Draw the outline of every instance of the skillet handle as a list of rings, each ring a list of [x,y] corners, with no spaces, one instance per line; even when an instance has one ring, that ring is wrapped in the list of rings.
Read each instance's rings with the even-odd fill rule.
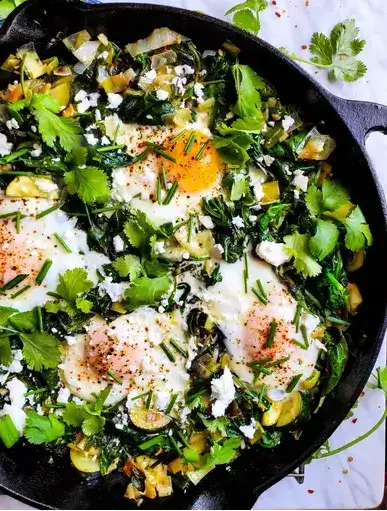
[[[331,94],[331,98],[337,110],[348,126],[353,135],[361,147],[364,148],[366,139],[369,134],[375,131],[379,131],[387,135],[387,106],[372,102],[349,100],[341,98]]]

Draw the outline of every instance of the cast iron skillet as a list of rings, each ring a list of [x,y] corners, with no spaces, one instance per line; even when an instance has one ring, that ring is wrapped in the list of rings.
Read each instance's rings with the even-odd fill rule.
[[[367,381],[381,345],[386,326],[387,282],[387,266],[385,256],[387,247],[386,206],[382,190],[365,150],[365,138],[373,130],[387,131],[387,108],[376,104],[343,100],[331,95],[302,70],[272,46],[222,21],[197,13],[175,8],[141,4],[108,4],[91,6],[65,1],[33,0],[19,7],[6,22],[0,33],[0,58],[1,62],[21,44],[34,41],[40,52],[46,43],[60,32],[70,34],[86,27],[94,36],[102,32],[120,45],[147,35],[156,27],[167,26],[193,39],[201,49],[217,48],[228,38],[241,49],[240,60],[249,64],[276,86],[282,101],[300,106],[308,116],[316,122],[324,120],[326,130],[338,143],[333,162],[335,172],[351,190],[354,202],[360,204],[374,234],[374,244],[364,267],[356,277],[363,293],[364,302],[351,330],[353,341],[349,362],[344,376],[335,393],[328,398],[320,410],[305,427],[303,433],[298,441],[288,439],[284,444],[273,450],[248,451],[232,464],[232,470],[228,472],[222,468],[215,470],[196,487],[190,487],[185,494],[177,491],[172,498],[145,502],[142,507],[148,509],[246,509],[251,507],[260,493],[285,476],[312,454],[333,432],[344,419]],[[51,454],[43,448],[20,445],[13,449],[0,451],[0,486],[15,497],[38,507],[70,509],[118,509],[135,507],[131,502],[122,498],[126,481],[122,475],[114,473],[102,478],[94,476],[84,477],[72,467],[67,454],[50,459]],[[7,77],[1,77],[4,86]]]

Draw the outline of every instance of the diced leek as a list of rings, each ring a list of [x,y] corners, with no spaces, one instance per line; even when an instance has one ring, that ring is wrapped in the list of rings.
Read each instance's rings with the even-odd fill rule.
[[[211,97],[206,100],[198,105],[198,111],[207,113],[211,112],[215,104],[215,98]]]
[[[47,74],[51,74],[59,65],[59,61],[57,57],[56,58],[55,56],[48,59],[42,61],[42,62],[46,67],[46,72]]]
[[[85,30],[81,31],[73,34],[64,39],[63,38],[63,42],[68,49],[72,52],[73,52],[79,48],[82,44],[90,40],[91,38],[90,34]]]
[[[106,35],[102,33],[99,33],[97,37],[100,42],[105,46],[107,46],[109,45],[109,41]]]
[[[188,252],[195,257],[201,257],[210,255],[211,250],[215,243],[214,239],[210,230],[204,230],[192,235],[191,239],[188,243],[188,226],[184,226],[175,233],[175,237],[179,244]]]
[[[78,59],[81,64],[87,68],[94,60],[96,57],[99,49],[100,43],[99,41],[86,41],[73,52],[74,56]]]
[[[127,52],[133,57],[135,57],[143,53],[147,53],[161,48],[175,44],[180,44],[182,40],[182,36],[166,27],[165,27],[155,29],[146,39],[141,39],[134,43],[128,43],[125,48]]]
[[[211,466],[209,467],[197,470],[187,472],[186,475],[191,482],[195,485],[197,485],[214,467],[215,466]]]
[[[16,444],[20,437],[20,435],[13,422],[9,415],[4,415],[0,417],[0,437],[6,447],[9,448]]]
[[[313,128],[309,133],[306,138],[306,142],[301,151],[299,152],[298,157],[305,160],[323,160],[327,159],[336,147],[336,142],[329,136],[320,134],[316,128]]]
[[[41,76],[46,73],[46,66],[42,62],[39,57],[36,51],[33,43],[31,42],[17,49],[16,55],[20,60],[24,61],[24,69],[26,74],[28,78],[32,79]]]
[[[16,55],[10,54],[4,63],[2,64],[1,69],[5,71],[12,72],[18,72],[20,71],[21,59],[19,59]]]
[[[262,190],[264,194],[261,200],[261,204],[266,205],[274,203],[279,201],[280,199],[280,190],[278,181],[271,181],[262,184]]]
[[[116,93],[121,92],[126,89],[129,84],[129,80],[127,76],[123,73],[119,73],[119,74],[109,77],[102,81],[101,85],[106,93]]]
[[[50,95],[51,95],[56,99],[57,99],[61,106],[67,106],[70,100],[70,87],[68,82],[66,83],[62,83],[54,87],[50,90]]]
[[[177,57],[176,53],[172,50],[168,50],[161,53],[158,53],[152,56],[151,61],[151,68],[156,70],[161,68],[169,64],[172,64],[176,62],[177,58]]]

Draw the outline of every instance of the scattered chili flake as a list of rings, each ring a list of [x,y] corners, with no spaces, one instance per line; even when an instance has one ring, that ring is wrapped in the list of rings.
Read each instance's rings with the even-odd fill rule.
[[[309,489],[307,490],[309,494],[313,494],[314,492],[314,490]]]
[[[347,458],[348,463],[349,462],[351,462],[355,459],[351,456]]]
[[[357,418],[353,418],[355,419],[352,419],[352,423],[356,424],[354,423],[356,423],[358,419]]]
[[[276,0],[273,0],[272,3],[272,5],[277,5],[277,4]]]
[[[306,46],[305,44],[300,47],[304,50],[308,49],[307,48],[307,44]]]
[[[282,15],[278,12],[276,12],[275,14],[279,19],[281,16]]]

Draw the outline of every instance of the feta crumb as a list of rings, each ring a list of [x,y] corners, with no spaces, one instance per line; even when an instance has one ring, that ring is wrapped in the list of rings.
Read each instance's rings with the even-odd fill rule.
[[[78,396],[73,396],[72,400],[75,404],[80,405],[82,405],[84,402],[84,400],[77,397]]]
[[[23,432],[26,416],[23,407],[25,404],[25,393],[27,392],[27,388],[25,384],[17,378],[14,378],[8,382],[7,381],[6,388],[8,389],[9,393],[10,404],[5,404],[3,408],[0,413],[1,416],[5,415],[9,415],[13,422],[17,430],[22,434]]]
[[[36,133],[37,131],[37,127],[33,125],[30,127],[30,128],[33,133]]]
[[[58,333],[58,329],[54,327],[52,327],[51,330],[52,333]]]
[[[101,121],[102,118],[101,113],[99,109],[96,109],[95,112],[95,119],[97,122]]]
[[[257,221],[257,216],[255,215],[249,215],[249,218],[248,216],[249,221],[253,224]]]
[[[97,92],[93,92],[95,93],[90,93],[88,97],[89,101],[91,107],[97,107],[98,103],[98,98],[99,100],[100,94]]]
[[[291,256],[287,253],[285,249],[286,245],[283,243],[279,243],[268,241],[262,241],[256,248],[256,252],[258,256],[266,261],[273,266],[277,267],[283,264],[291,259]]]
[[[272,157],[272,156],[265,154],[263,157],[264,162],[266,166],[270,166],[274,161],[276,159]]]
[[[107,94],[108,100],[108,104],[107,108],[112,109],[116,109],[122,103],[123,99],[123,97],[119,94],[113,93],[109,93]]]
[[[244,227],[244,223],[243,219],[239,216],[237,216],[232,218],[232,224],[236,226],[235,227],[239,228],[243,228]]]
[[[77,93],[74,97],[74,101],[77,102],[82,102],[83,100],[87,98],[87,92],[84,90],[82,89],[77,92]]]
[[[22,350],[12,350],[12,356],[13,358],[11,364],[7,366],[1,365],[0,364],[0,368],[2,371],[6,371],[6,379],[10,373],[20,373],[23,369],[23,365],[22,367],[21,361],[23,358]]]
[[[221,259],[221,255],[224,253],[224,249],[221,244],[218,243],[213,246],[211,252],[211,256],[217,259]]]
[[[46,193],[49,193],[54,191],[58,189],[58,185],[51,180],[52,179],[45,178],[41,177],[43,178],[36,178],[35,181],[36,186],[42,191]]]
[[[224,369],[223,375],[218,378],[213,378],[211,382],[211,399],[214,400],[212,407],[212,415],[215,417],[219,417],[224,416],[227,408],[235,398],[235,388],[231,372],[227,366]]]
[[[150,120],[154,118],[153,117],[151,114],[147,114],[146,117],[146,118]]]
[[[308,183],[308,176],[304,175],[303,172],[297,169],[294,173],[294,177],[292,181],[292,184],[297,188],[305,192],[307,191]]]
[[[6,125],[9,130],[15,129],[19,129],[20,126],[15,118],[12,118],[6,121]]]
[[[273,127],[275,126],[275,122],[273,121],[269,121],[267,122],[268,126]]]
[[[203,77],[207,75],[207,71],[208,70],[204,69],[199,72],[199,76]]]
[[[190,336],[188,340],[188,357],[185,366],[187,370],[191,368],[192,363],[196,356],[198,349],[198,347],[196,343],[196,339],[194,336]]]
[[[164,307],[160,305],[158,308],[158,312],[161,314],[165,312],[165,308]]]
[[[0,156],[5,156],[10,154],[12,150],[13,144],[7,141],[7,136],[2,133],[0,133]]]
[[[180,412],[179,414],[181,422],[184,423],[186,422],[189,415],[191,411],[190,408],[186,407],[184,407]]]
[[[207,229],[212,229],[214,228],[214,224],[211,217],[209,216],[203,215],[199,215],[199,217],[198,217],[201,224]]]
[[[182,258],[186,260],[190,259],[190,253],[188,252],[183,252],[182,257]]]
[[[60,388],[57,398],[57,402],[64,403],[68,402],[69,399],[71,394],[67,387],[62,387],[64,388]]]
[[[108,51],[103,51],[98,57],[98,59],[106,60],[109,55]]]
[[[156,255],[161,254],[165,252],[165,242],[163,241],[156,241],[154,245],[154,252]]]
[[[190,75],[194,74],[195,71],[194,70],[191,66],[184,64],[183,65],[179,65],[174,68],[176,76],[181,76],[187,74],[185,75]]]
[[[287,131],[293,126],[295,122],[292,116],[286,115],[282,121],[282,126],[285,131]]]
[[[295,189],[294,191],[293,189],[293,192],[295,199],[299,199],[300,195],[300,194],[299,190]]]
[[[170,399],[170,393],[162,390],[157,392],[155,402],[157,409],[162,411],[166,409],[169,403]]]
[[[101,145],[105,145],[106,146],[110,145],[110,141],[108,137],[104,135],[101,140]]]
[[[179,95],[183,96],[185,92],[185,86],[187,82],[187,80],[185,77],[181,77],[177,76],[172,79],[172,83],[175,87],[176,89],[176,91]]]
[[[111,277],[106,277],[104,281],[102,281],[98,286],[98,290],[101,297],[104,293],[108,294],[112,301],[115,302],[119,301],[123,301],[125,297],[125,290],[131,285],[128,283],[113,283]]]
[[[254,418],[252,418],[251,421],[252,422],[248,425],[240,426],[239,429],[243,434],[246,438],[251,439],[253,438],[256,430],[256,422]]]
[[[42,153],[42,146],[40,144],[36,143],[33,144],[33,149],[30,153],[32,157],[39,157]]]
[[[97,144],[98,144],[99,141],[97,137],[93,134],[86,133],[85,135],[84,135],[88,143],[89,144],[93,146]]]
[[[121,236],[117,235],[113,238],[113,247],[114,245],[115,252],[122,252],[124,249],[124,242]]]
[[[67,335],[65,338],[67,342],[68,345],[71,346],[77,344],[78,341],[76,337],[75,336]]]
[[[167,99],[168,99],[169,95],[167,91],[160,89],[158,90],[156,90],[156,96],[158,100],[163,101]]]
[[[205,100],[203,99],[204,93],[204,88],[203,84],[199,83],[195,83],[194,88],[194,92],[197,98],[197,102],[200,103],[201,103]]]
[[[82,102],[77,103],[77,112],[81,114],[86,112],[90,107],[91,106],[89,101],[87,97],[86,98],[81,101]]]

